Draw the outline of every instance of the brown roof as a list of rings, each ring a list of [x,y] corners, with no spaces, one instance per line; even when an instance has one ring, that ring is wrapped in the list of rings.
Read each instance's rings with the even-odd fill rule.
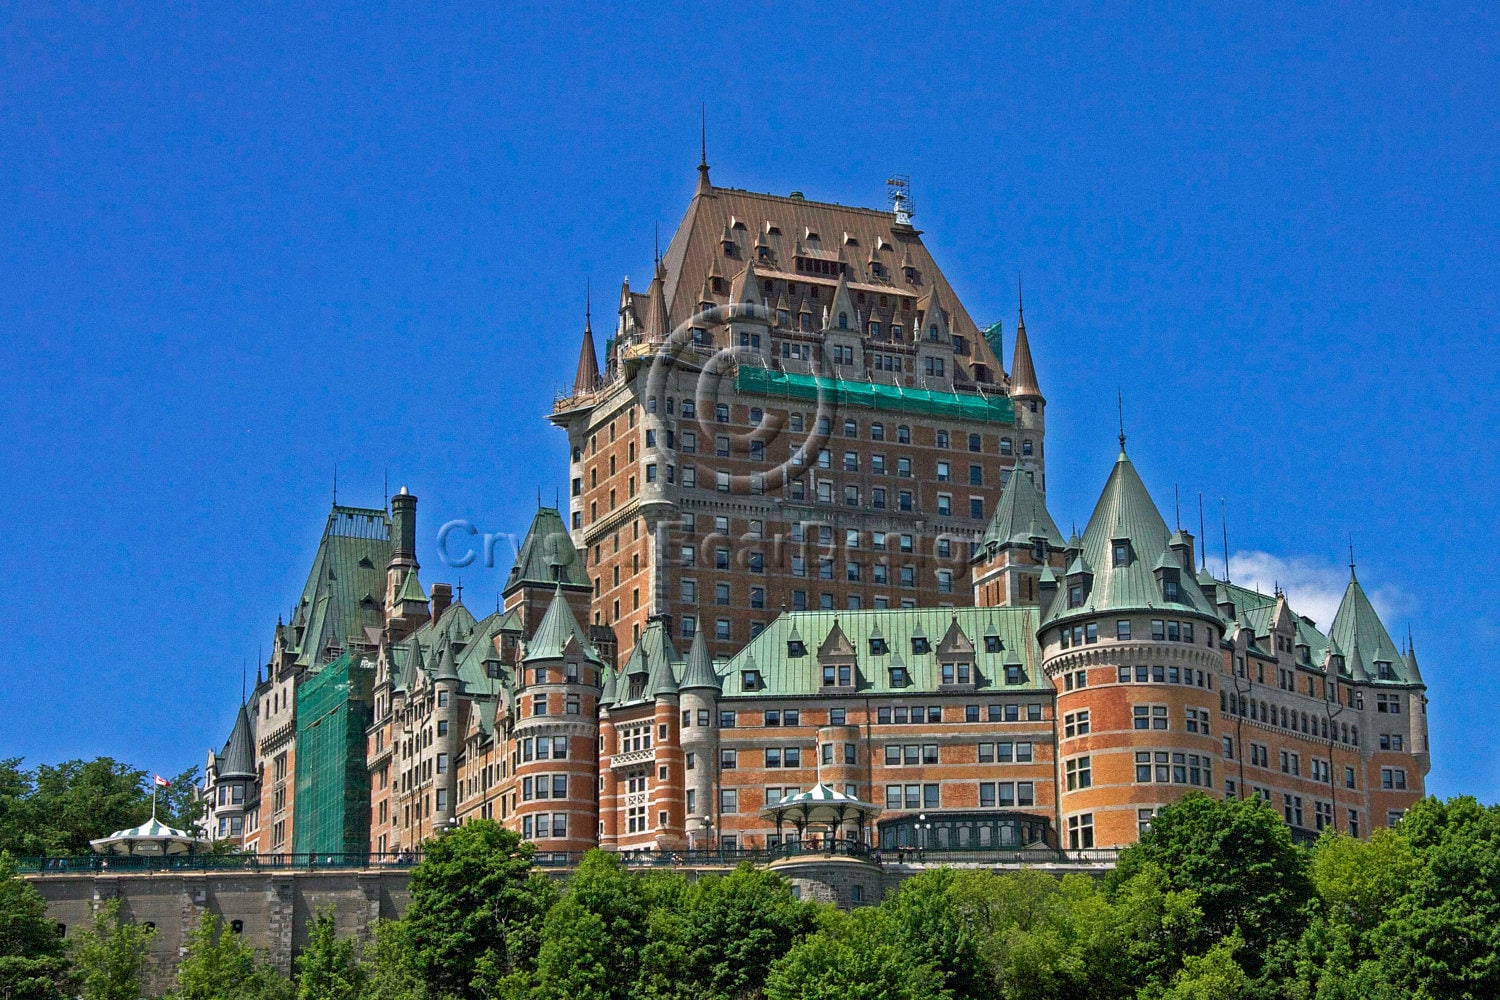
[[[998,380],[1004,368],[921,241],[920,234],[909,226],[896,226],[894,213],[733,189],[700,185],[661,262],[666,274],[662,288],[672,329],[697,312],[700,294],[711,274],[737,280],[753,260],[757,277],[836,287],[837,276],[797,272],[795,255],[845,263],[850,291],[911,297],[920,310],[934,294],[947,315],[948,329],[970,341],[973,361],[988,364]],[[881,309],[871,301],[861,311],[887,322],[892,308]],[[637,316],[650,313],[645,294],[631,293]],[[726,256],[722,244],[728,232],[735,237],[736,253]],[[771,260],[757,262],[756,243],[769,245]],[[873,273],[872,259],[884,264],[884,275]],[[720,302],[729,301],[728,293],[718,296]]]

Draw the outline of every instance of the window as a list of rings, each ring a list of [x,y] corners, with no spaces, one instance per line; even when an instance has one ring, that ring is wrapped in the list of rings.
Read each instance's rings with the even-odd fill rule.
[[[1091,760],[1089,756],[1083,756],[1065,761],[1065,782],[1068,792],[1091,787]]]
[[[1407,773],[1405,769],[1399,768],[1381,768],[1381,788],[1387,790],[1405,790],[1407,786]]]
[[[1131,639],[1131,622],[1128,620],[1117,620],[1117,640],[1123,641]]]
[[[1164,705],[1135,705],[1132,709],[1132,718],[1134,730],[1165,730],[1169,729],[1168,708]]]
[[[1086,709],[1064,715],[1064,735],[1069,738],[1086,735],[1090,732],[1090,711]]]
[[[1068,837],[1068,845],[1070,850],[1084,850],[1094,848],[1094,834],[1093,817],[1091,813],[1069,816],[1067,821]]]

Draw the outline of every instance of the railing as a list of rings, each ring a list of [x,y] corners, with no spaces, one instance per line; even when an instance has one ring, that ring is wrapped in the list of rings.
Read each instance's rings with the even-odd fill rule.
[[[806,840],[764,849],[624,850],[615,854],[628,867],[731,867],[746,862],[762,865],[797,858],[850,857],[881,865],[924,864],[1109,867],[1116,863],[1119,853],[1115,848],[1069,851],[1052,848],[953,850],[922,848],[873,848],[847,841]],[[161,857],[98,855],[15,859],[16,869],[23,874],[58,875],[81,874],[141,874],[183,872],[258,872],[369,869],[408,869],[422,860],[417,852],[363,853],[180,855]],[[584,853],[536,851],[533,860],[538,867],[553,869],[577,867]]]
[[[143,873],[190,871],[252,871],[388,868],[408,868],[422,860],[419,853],[316,853],[141,856],[95,855],[60,857],[31,857],[14,859],[17,871],[26,874]]]

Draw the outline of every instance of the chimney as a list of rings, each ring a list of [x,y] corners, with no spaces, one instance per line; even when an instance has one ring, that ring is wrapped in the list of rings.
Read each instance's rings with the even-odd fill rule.
[[[399,493],[391,498],[392,533],[391,537],[393,557],[408,559],[415,563],[416,506],[417,498],[409,493],[405,486]]]
[[[452,602],[452,587],[446,583],[434,583],[431,588],[430,598],[431,602],[431,622],[436,623]]]

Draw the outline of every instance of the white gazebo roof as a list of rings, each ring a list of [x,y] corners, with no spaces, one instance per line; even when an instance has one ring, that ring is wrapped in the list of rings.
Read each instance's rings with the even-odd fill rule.
[[[820,824],[841,823],[853,820],[863,822],[878,816],[882,810],[878,805],[855,798],[820,781],[808,790],[783,797],[780,801],[766,806],[760,812],[762,818],[804,824]]]
[[[158,856],[191,854],[211,846],[209,841],[195,834],[166,826],[154,817],[137,827],[116,832],[106,837],[89,841],[95,853],[140,856]]]

